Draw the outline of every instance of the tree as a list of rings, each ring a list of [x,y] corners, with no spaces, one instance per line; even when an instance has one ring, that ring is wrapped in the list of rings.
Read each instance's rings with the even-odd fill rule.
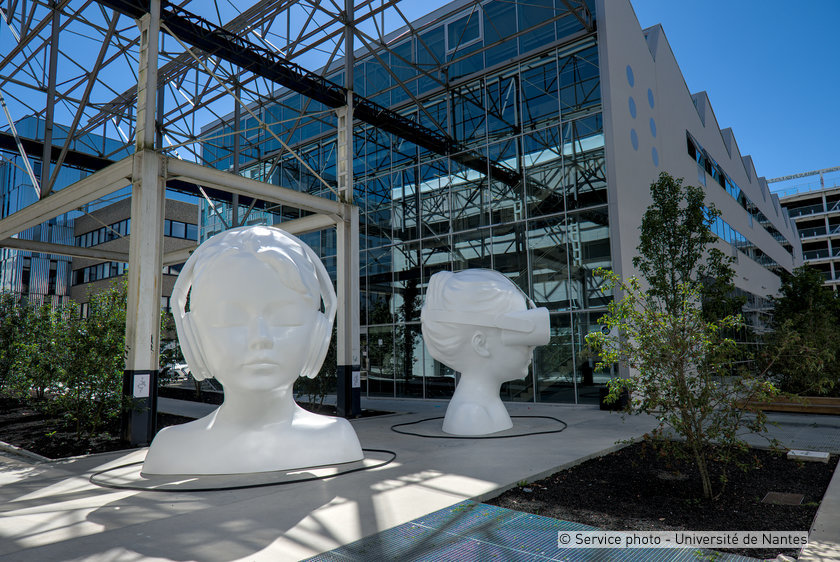
[[[89,294],[88,316],[84,318],[79,315],[77,305],[73,304],[64,313],[66,324],[62,360],[64,390],[55,400],[69,420],[75,424],[77,435],[94,435],[109,423],[117,420],[125,406],[122,391],[122,383],[125,360],[126,282],[115,282],[109,289]]]
[[[24,324],[23,320],[24,308],[13,294],[5,292],[0,295],[0,392],[14,385],[15,369],[17,358],[17,345],[21,337],[21,331]]]
[[[623,299],[610,303],[608,312],[600,321],[619,333],[615,337],[597,331],[586,336],[586,340],[591,350],[600,357],[597,369],[621,361],[636,372],[629,378],[610,381],[610,398],[616,401],[624,388],[630,389],[636,398],[628,406],[633,414],[655,414],[660,424],[646,437],[674,455],[691,458],[699,471],[704,497],[713,498],[711,462],[719,461],[723,469],[721,477],[725,484],[726,468],[746,446],[740,437],[744,431],[763,432],[767,416],[760,410],[739,407],[739,399],[749,402],[768,400],[777,394],[776,388],[762,377],[745,374],[728,378],[738,353],[735,341],[723,335],[727,330],[737,328],[741,321],[737,315],[710,322],[706,321],[698,304],[700,296],[696,288],[687,283],[678,284],[672,311],[666,311],[655,298],[641,290],[639,280],[632,278],[623,283],[615,273],[598,270],[597,274],[606,278],[608,286],[620,288],[624,294]],[[681,441],[668,441],[669,433],[675,434]]]
[[[34,398],[38,407],[47,409],[51,404],[47,399],[49,393],[60,391],[60,365],[56,359],[61,348],[61,339],[62,331],[60,311],[47,304],[38,305],[32,302],[20,304],[18,311],[18,328],[14,348],[14,378],[17,395],[25,399]]]
[[[734,260],[713,246],[718,237],[710,229],[721,214],[713,204],[705,206],[703,189],[693,186],[683,186],[683,178],[674,178],[663,171],[650,189],[653,202],[644,215],[640,229],[639,255],[633,258],[633,263],[649,285],[648,293],[668,312],[676,312],[681,305],[682,292],[679,285],[686,284],[691,291],[695,291],[702,297],[704,316],[711,320],[739,313],[744,299],[733,296],[733,282],[734,272],[731,266]]]
[[[619,362],[633,370],[631,378],[610,381],[610,399],[615,401],[626,387],[635,393],[628,407],[633,414],[655,414],[660,424],[647,437],[671,453],[692,459],[698,470],[704,497],[713,498],[711,462],[719,460],[723,470],[721,478],[725,484],[727,467],[746,446],[740,437],[743,431],[761,432],[767,417],[760,410],[748,411],[738,407],[737,399],[753,401],[767,400],[777,392],[774,386],[759,376],[743,373],[732,376],[739,352],[736,342],[726,335],[736,332],[742,324],[740,315],[725,313],[737,304],[730,300],[733,291],[731,261],[712,245],[716,239],[710,229],[720,214],[713,206],[705,207],[702,189],[682,186],[681,181],[663,172],[651,186],[653,202],[644,215],[635,265],[644,277],[649,288],[643,292],[640,280],[633,278],[623,282],[614,272],[599,270],[595,272],[623,296],[609,304],[608,313],[599,320],[610,328],[611,334],[596,332],[585,337],[590,350],[600,357],[597,369]],[[716,281],[710,285],[703,282],[708,278]],[[680,440],[667,440],[673,434]]]
[[[840,298],[823,284],[823,279],[819,272],[805,265],[783,276],[780,297],[774,300],[773,331],[765,337],[766,353],[778,355],[772,373],[777,376],[782,390],[791,393],[809,395],[840,394],[840,306]]]

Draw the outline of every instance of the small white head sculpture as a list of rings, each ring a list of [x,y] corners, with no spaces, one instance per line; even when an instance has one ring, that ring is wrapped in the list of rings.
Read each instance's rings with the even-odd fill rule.
[[[293,385],[298,376],[316,377],[325,357],[331,336],[336,304],[335,292],[323,264],[305,243],[276,227],[256,226],[230,229],[204,242],[187,261],[173,289],[174,317],[182,350],[194,377],[199,380],[215,376],[225,388],[225,400],[218,410],[199,420],[161,430],[152,442],[142,470],[144,474],[232,474],[294,469],[362,460],[363,456],[356,434],[347,420],[314,414],[299,407],[293,399]]]
[[[508,278],[493,270],[469,269],[457,273],[439,272],[431,277],[421,315],[422,331],[426,346],[433,358],[461,373],[460,381],[447,409],[443,424],[443,431],[455,435],[484,435],[511,428],[513,424],[499,395],[501,384],[506,381],[519,379],[527,375],[534,347],[547,344],[550,336],[549,313],[546,308],[536,308],[531,300]]]

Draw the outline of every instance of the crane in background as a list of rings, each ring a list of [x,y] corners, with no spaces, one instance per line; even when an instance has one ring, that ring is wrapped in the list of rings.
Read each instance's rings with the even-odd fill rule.
[[[825,188],[824,178],[824,174],[831,173],[831,172],[840,171],[840,166],[836,166],[834,167],[799,173],[775,178],[767,180],[767,183],[773,183],[796,179],[818,175],[820,176],[820,184],[821,188]]]

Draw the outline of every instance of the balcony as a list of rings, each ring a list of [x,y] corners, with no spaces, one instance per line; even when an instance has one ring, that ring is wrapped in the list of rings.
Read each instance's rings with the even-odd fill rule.
[[[825,226],[820,226],[818,227],[813,227],[801,229],[798,230],[800,239],[804,239],[809,238],[820,236],[827,236],[827,231]],[[834,229],[840,233],[840,225]]]
[[[831,255],[828,249],[820,249],[816,250],[803,251],[803,255],[804,259],[810,261],[824,259],[828,259]],[[835,250],[835,255],[840,255],[840,249]]]
[[[795,208],[788,208],[789,216],[793,218],[804,216],[811,215],[824,212],[824,208],[822,203]]]

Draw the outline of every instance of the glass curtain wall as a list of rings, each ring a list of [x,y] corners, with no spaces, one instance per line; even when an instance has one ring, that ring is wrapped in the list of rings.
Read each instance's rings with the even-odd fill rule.
[[[585,333],[601,328],[596,322],[611,297],[592,273],[598,267],[611,267],[598,52],[594,34],[587,34],[559,0],[516,2],[498,0],[471,6],[452,17],[419,30],[383,54],[391,72],[373,57],[356,63],[354,91],[432,128],[442,129],[472,151],[515,173],[518,181],[503,182],[368,125],[357,124],[355,132],[354,201],[360,207],[362,391],[370,396],[446,398],[452,395],[459,375],[431,358],[423,343],[420,327],[420,312],[429,278],[438,271],[489,267],[506,275],[536,302],[551,311],[551,343],[537,350],[528,377],[503,385],[506,400],[562,402],[597,401],[597,384],[603,384],[609,373],[594,373],[582,353]],[[299,140],[298,151],[329,183],[335,179],[335,119],[315,103],[290,94],[261,109],[267,123],[275,123],[283,140]],[[271,159],[242,156],[243,171],[255,177],[325,197],[335,196],[288,154]],[[317,233],[304,237],[334,270],[335,234]],[[208,160],[228,170],[232,164],[229,139],[205,148]],[[252,154],[275,151],[267,138],[240,139]],[[274,223],[298,217],[275,208]],[[340,71],[330,78],[343,84]]]

